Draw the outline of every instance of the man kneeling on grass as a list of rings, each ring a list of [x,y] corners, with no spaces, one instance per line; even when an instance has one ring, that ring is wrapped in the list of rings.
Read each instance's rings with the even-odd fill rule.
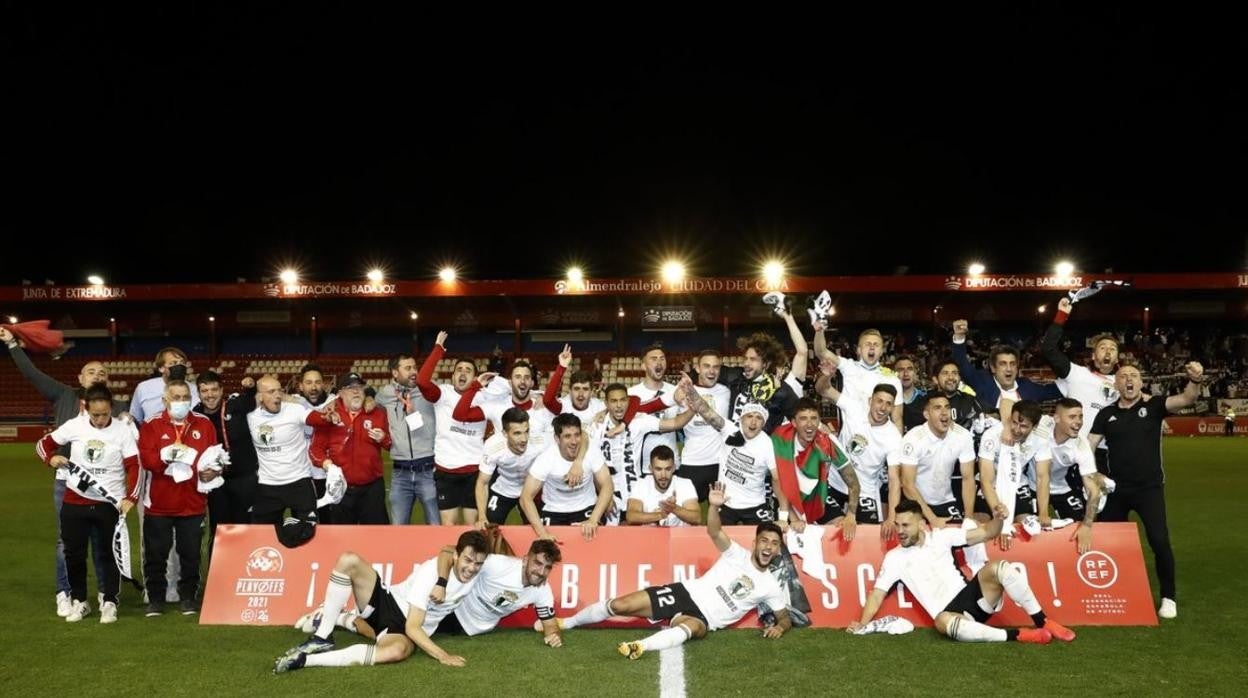
[[[647,588],[623,596],[589,605],[570,618],[558,621],[566,629],[602,622],[612,616],[627,616],[670,622],[670,627],[639,641],[620,643],[618,652],[630,659],[639,659],[643,653],[679,646],[688,640],[705,637],[706,633],[733,625],[763,601],[775,610],[776,623],[763,630],[764,638],[777,639],[793,626],[786,608],[787,600],[779,583],[769,570],[772,560],[781,553],[782,533],[778,525],[767,521],[758,525],[751,552],[734,542],[722,530],[719,511],[726,503],[723,482],[716,482],[708,494],[707,532],[721,554],[718,560],[706,573],[691,581]]]
[[[856,633],[873,619],[891,588],[900,580],[932,618],[936,629],[951,638],[962,642],[989,642],[1012,641],[1047,645],[1053,638],[1068,642],[1076,639],[1073,632],[1045,615],[1029,586],[1025,566],[1002,560],[990,561],[967,583],[952,557],[952,548],[978,544],[999,536],[1003,519],[998,515],[984,526],[970,531],[958,528],[925,529],[922,507],[913,500],[903,499],[895,509],[899,545],[886,554],[859,621],[852,623],[846,630]],[[1006,595],[1033,618],[1036,628],[1006,629],[987,626],[986,621],[1001,609]]]
[[[323,619],[337,619],[352,596],[358,608],[364,609],[359,617],[376,636],[375,644],[358,644],[336,651],[332,636],[336,624],[331,620],[317,623],[312,636],[277,659],[274,666],[275,674],[310,666],[345,666],[395,663],[407,658],[417,647],[443,664],[458,667],[466,665],[465,658],[444,652],[431,638],[445,618],[451,616],[460,603],[471,591],[490,549],[487,538],[479,530],[461,534],[457,542],[452,574],[446,578],[437,577],[437,557],[423,562],[403,583],[390,587],[385,586],[370,564],[356,553],[346,552],[340,556],[330,576],[322,611]],[[435,588],[442,590],[442,601],[435,601]]]

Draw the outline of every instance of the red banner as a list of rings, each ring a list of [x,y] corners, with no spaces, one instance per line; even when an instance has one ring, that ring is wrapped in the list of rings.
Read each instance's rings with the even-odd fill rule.
[[[1062,291],[1087,285],[1094,280],[1124,280],[1141,290],[1224,290],[1248,288],[1248,274],[1224,273],[1168,274],[1095,274],[1076,273],[1066,277],[1052,274],[793,277],[783,279],[774,287],[759,277],[692,277],[675,283],[653,278],[594,278],[575,283],[560,279],[470,281],[400,280],[372,283],[364,281],[311,281],[292,284],[268,283],[137,285],[37,285],[0,287],[0,301],[89,303],[103,301],[151,301],[233,299],[252,300],[275,299],[345,298],[349,299],[495,296],[637,296],[695,294],[750,294],[776,290],[805,293],[902,293]]]
[[[1221,416],[1210,416],[1206,417],[1190,416],[1172,416],[1166,418],[1163,424],[1163,435],[1170,436],[1224,436],[1226,420]],[[1236,419],[1234,430],[1236,436],[1248,435],[1248,419]]]
[[[291,550],[279,545],[270,526],[219,526],[200,619],[203,624],[290,624],[322,601],[327,578],[339,554],[350,549],[371,562],[385,582],[402,582],[415,567],[457,537],[465,528],[323,526],[310,544]],[[1096,550],[1080,556],[1071,540],[1073,529],[1048,532],[1015,543],[1012,550],[1003,552],[991,544],[988,555],[1025,563],[1033,591],[1050,616],[1068,625],[1155,625],[1157,621],[1135,524],[1104,523],[1096,525]],[[719,556],[702,528],[655,529],[601,528],[595,541],[587,542],[571,529],[560,535],[564,560],[549,576],[559,616],[566,616],[591,603],[642,588],[690,579],[709,568]],[[802,573],[802,582],[816,627],[844,627],[858,618],[885,551],[874,526],[860,526],[854,543],[846,544],[836,535],[823,541],[824,567],[817,577]],[[879,615],[896,614],[926,626],[932,622],[900,586],[887,600]],[[505,527],[506,540],[522,555],[535,536],[529,527]],[[1005,625],[1028,625],[1028,617],[1010,602],[994,622]],[[753,535],[752,527],[726,528],[735,541],[750,548]],[[534,613],[529,608],[506,619],[507,627],[533,623]],[[755,622],[752,614],[741,621],[747,627]]]

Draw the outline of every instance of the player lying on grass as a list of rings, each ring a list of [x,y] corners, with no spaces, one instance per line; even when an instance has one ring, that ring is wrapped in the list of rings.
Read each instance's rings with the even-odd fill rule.
[[[731,540],[722,529],[719,511],[726,503],[723,482],[716,482],[708,494],[707,533],[721,554],[718,560],[706,573],[691,581],[647,588],[619,597],[591,604],[570,618],[558,621],[566,629],[602,622],[612,616],[626,616],[669,622],[669,627],[639,641],[620,643],[617,651],[631,659],[639,659],[644,652],[675,647],[689,640],[703,638],[707,632],[731,626],[762,602],[775,609],[776,623],[763,630],[764,638],[777,639],[792,627],[788,612],[784,610],[787,600],[778,582],[769,570],[770,562],[781,553],[782,531],[775,523],[765,522],[758,525],[751,552]]]
[[[970,530],[958,528],[925,529],[922,507],[916,502],[904,498],[896,510],[899,545],[886,554],[859,621],[852,623],[847,630],[852,633],[867,625],[875,616],[890,589],[900,580],[932,618],[937,630],[955,640],[966,642],[990,642],[1013,641],[1046,644],[1054,638],[1071,642],[1076,636],[1071,630],[1046,617],[1028,584],[1024,565],[1001,560],[990,561],[967,583],[953,560],[952,548],[978,544],[999,535],[1003,518],[995,517],[983,527]],[[1006,629],[987,626],[986,621],[1001,609],[1007,595],[1033,618],[1036,628]]]
[[[431,637],[471,591],[490,548],[487,538],[479,531],[467,531],[458,538],[453,573],[444,579],[437,576],[437,557],[423,562],[403,583],[390,587],[384,585],[370,563],[355,553],[345,552],[338,558],[328,584],[323,609],[324,618],[338,618],[348,601],[353,597],[357,607],[364,609],[360,615],[376,637],[375,644],[358,644],[336,651],[332,635],[336,624],[328,622],[318,624],[312,636],[277,659],[274,666],[275,674],[311,666],[345,666],[395,663],[407,658],[417,647],[443,664],[451,666],[464,666],[465,658],[447,653],[435,644]],[[441,600],[435,600],[434,588],[443,589]]]

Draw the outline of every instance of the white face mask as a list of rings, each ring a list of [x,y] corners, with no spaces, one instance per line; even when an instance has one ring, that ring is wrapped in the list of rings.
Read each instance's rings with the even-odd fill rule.
[[[189,413],[191,408],[191,403],[188,401],[180,401],[170,403],[169,408],[169,413],[172,419],[177,420],[185,419]]]

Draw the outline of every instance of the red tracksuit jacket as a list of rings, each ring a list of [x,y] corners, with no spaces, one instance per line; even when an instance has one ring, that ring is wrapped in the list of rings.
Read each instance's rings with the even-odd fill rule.
[[[151,473],[149,488],[150,507],[146,511],[147,515],[164,516],[195,516],[205,514],[207,496],[197,490],[199,459],[207,448],[217,443],[216,431],[210,419],[198,413],[192,411],[181,426],[175,425],[166,412],[142,426],[139,439],[140,462],[142,467]],[[161,450],[179,440],[179,435],[181,443],[198,451],[193,465],[194,477],[180,484],[164,472],[168,464],[161,459]]]

